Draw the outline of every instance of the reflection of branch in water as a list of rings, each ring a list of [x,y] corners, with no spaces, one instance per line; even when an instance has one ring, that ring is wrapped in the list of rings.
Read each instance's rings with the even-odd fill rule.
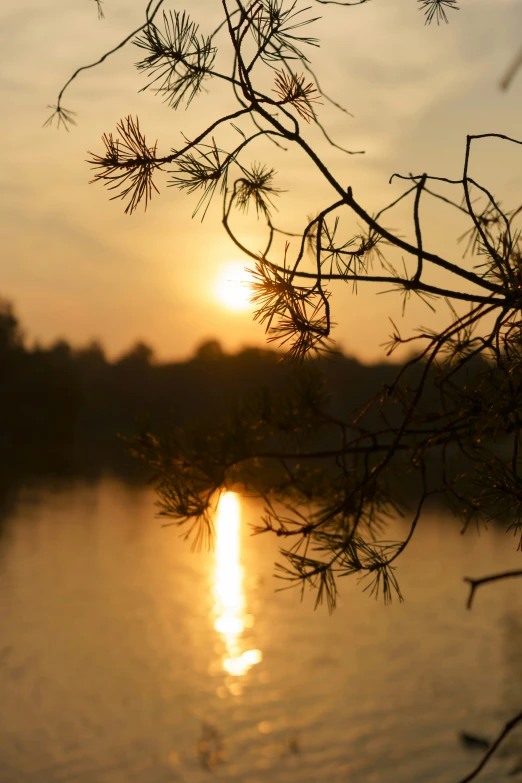
[[[518,71],[522,65],[522,47],[516,56],[509,66],[500,82],[500,88],[505,91],[508,89],[511,83],[515,77]]]
[[[301,746],[298,734],[294,734],[288,738],[287,738],[283,752],[281,754],[281,758],[299,755],[301,752]]]
[[[503,623],[503,654],[506,688],[504,699],[506,703],[514,711],[520,706],[522,698],[522,657],[521,653],[522,637],[522,623],[517,609],[506,614]],[[507,774],[511,776],[519,775],[522,771],[522,738],[519,732],[505,752],[510,758],[513,765]]]
[[[468,783],[476,777],[485,766],[501,744],[505,738],[518,724],[522,723],[522,712],[521,712],[506,723],[502,730],[495,741],[492,744],[477,766],[475,767],[473,771],[459,781],[459,783]]]
[[[466,748],[472,750],[488,750],[491,744],[491,743],[488,739],[474,735],[464,732],[460,732],[459,737],[460,743]]]
[[[515,702],[514,711],[520,704],[520,690],[516,687],[521,681],[521,672],[518,665],[520,661],[520,647],[522,627],[514,617],[509,615],[505,618],[506,624],[506,631],[505,638],[507,645],[505,667],[508,673],[509,691],[509,702]],[[485,752],[480,764],[466,777],[458,783],[466,783],[474,778],[485,766],[507,736],[517,725],[522,724],[522,711],[506,723],[494,743],[488,738],[460,731],[459,737],[460,743],[469,750]],[[464,580],[470,584],[470,593],[468,598],[467,607],[471,608],[476,589],[481,585],[514,577],[522,576],[522,570],[512,570],[474,579],[468,578]],[[522,758],[520,744],[516,742],[505,747],[497,754],[514,761],[514,765],[507,774],[511,776],[518,775],[522,770]]]
[[[197,755],[201,766],[205,769],[211,771],[224,761],[223,743],[222,738],[216,727],[203,721],[201,736],[197,744]]]
[[[504,675],[504,700],[506,708],[515,713],[522,705],[522,621],[517,599],[506,613],[502,620],[502,632],[500,636],[502,643],[502,656]],[[522,759],[522,737],[519,737],[516,749]],[[513,592],[513,598],[518,599],[518,589],[517,593]]]

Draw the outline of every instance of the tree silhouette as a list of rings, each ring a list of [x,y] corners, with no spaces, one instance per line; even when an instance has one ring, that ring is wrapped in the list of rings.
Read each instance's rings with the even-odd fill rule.
[[[307,9],[294,0],[222,0],[222,23],[210,35],[202,35],[186,12],[158,12],[164,3],[150,1],[143,26],[119,45],[132,41],[141,53],[138,70],[147,80],[143,89],[152,89],[173,109],[188,105],[215,82],[228,85],[237,103],[235,110],[218,116],[181,147],[163,155],[147,140],[138,120],[130,115],[118,123],[116,136],[105,134],[101,153],[90,153],[96,179],[125,201],[128,214],[155,195],[157,176],[166,175],[171,185],[196,198],[194,213],[206,214],[213,197],[220,195],[224,230],[250,261],[255,318],[265,326],[269,339],[284,347],[289,361],[302,362],[309,354],[332,350],[332,283],[387,287],[403,297],[405,307],[413,295],[448,313],[445,326],[437,330],[423,328],[404,338],[394,326],[387,353],[408,344],[415,353],[401,367],[393,380],[349,417],[333,417],[315,374],[303,375],[284,398],[261,395],[201,437],[199,433],[166,440],[151,434],[135,439],[134,449],[154,466],[163,512],[199,540],[212,536],[212,509],[221,488],[241,483],[264,498],[265,512],[256,532],[274,532],[284,543],[285,566],[279,566],[282,578],[317,591],[317,601],[335,605],[338,576],[357,575],[371,593],[387,600],[400,592],[395,570],[430,498],[442,496],[467,527],[471,522],[503,517],[512,531],[522,534],[522,481],[520,477],[522,249],[517,222],[522,206],[504,209],[497,197],[473,177],[471,155],[494,138],[512,146],[522,142],[498,132],[466,136],[461,177],[450,179],[425,172],[391,176],[405,187],[396,200],[373,212],[328,164],[323,150],[309,142],[308,126],[317,125],[328,144],[338,147],[320,121],[320,104],[332,100],[323,92],[308,58],[319,42],[312,34],[315,4],[327,5],[335,0],[318,0]],[[332,193],[297,235],[274,221],[272,208],[279,192],[274,169],[247,158],[251,146],[263,139],[283,148],[296,147]],[[457,262],[429,249],[421,216],[430,201],[441,202],[467,222]],[[263,251],[249,247],[236,228],[237,216],[253,207],[266,232]],[[449,22],[456,0],[417,0],[427,23]],[[410,203],[412,240],[387,227],[395,206]],[[384,534],[391,514],[409,514],[410,530],[404,541],[390,542]],[[465,780],[475,777],[504,738],[522,720],[522,713],[510,721],[479,765]],[[470,603],[479,584],[522,575],[522,570],[470,580]],[[404,499],[397,476],[408,472],[417,490]],[[61,91],[53,114],[59,123],[67,122]],[[318,434],[328,430],[336,446],[323,448]],[[237,141],[226,145],[220,139],[232,127]],[[433,271],[444,272],[443,283],[434,282]],[[467,465],[464,471],[453,470],[455,459]],[[365,4],[361,1],[335,3],[346,6]]]
[[[0,357],[4,357],[8,354],[23,347],[23,336],[20,328],[18,319],[15,314],[12,306],[9,301],[0,298]]]

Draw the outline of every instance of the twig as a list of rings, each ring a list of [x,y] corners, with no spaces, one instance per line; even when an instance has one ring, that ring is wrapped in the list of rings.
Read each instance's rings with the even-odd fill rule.
[[[472,772],[467,775],[457,783],[468,783],[476,777],[489,761],[505,738],[518,724],[522,722],[522,711],[513,718],[507,722],[495,741]]]
[[[467,577],[463,578],[470,586],[470,591],[467,603],[467,609],[471,609],[476,590],[482,585],[511,578],[522,577],[522,570],[520,569],[503,572],[480,578],[475,579]]]

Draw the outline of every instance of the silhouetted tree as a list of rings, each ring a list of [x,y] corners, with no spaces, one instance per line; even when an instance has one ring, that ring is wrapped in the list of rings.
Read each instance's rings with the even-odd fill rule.
[[[195,357],[202,360],[208,360],[219,359],[223,357],[223,351],[220,343],[216,340],[208,340],[199,345],[196,351]]]
[[[410,541],[429,498],[442,495],[466,524],[505,513],[511,528],[522,533],[522,481],[520,475],[522,251],[516,220],[522,208],[503,209],[495,196],[472,176],[471,151],[493,138],[509,144],[522,143],[497,132],[466,137],[461,177],[452,180],[425,173],[392,176],[405,187],[396,199],[375,211],[360,202],[343,169],[337,174],[309,138],[308,125],[317,124],[327,142],[336,146],[319,120],[320,101],[330,100],[320,87],[307,56],[319,42],[309,32],[314,21],[309,10],[290,0],[222,0],[222,24],[206,36],[184,11],[158,13],[163,2],[148,3],[144,25],[129,37],[141,54],[137,69],[172,109],[188,104],[217,81],[228,85],[237,103],[234,111],[219,115],[181,147],[162,155],[147,140],[137,118],[129,116],[119,122],[116,135],[104,134],[102,152],[90,155],[96,178],[124,200],[129,214],[156,193],[155,176],[167,171],[171,185],[198,197],[194,212],[204,216],[214,195],[221,194],[223,227],[252,265],[255,318],[266,327],[270,339],[285,347],[290,361],[303,361],[310,353],[330,350],[332,284],[388,286],[408,301],[414,295],[449,312],[445,327],[403,337],[394,326],[387,354],[408,343],[416,352],[400,369],[393,380],[349,417],[332,416],[322,387],[313,376],[299,378],[286,397],[261,395],[202,437],[186,434],[176,440],[145,436],[136,441],[136,449],[155,466],[163,511],[199,538],[212,532],[212,512],[221,489],[240,481],[264,497],[266,511],[256,532],[273,532],[286,542],[284,579],[317,589],[317,600],[335,604],[337,576],[363,576],[372,594],[400,594],[395,572],[397,560]],[[247,159],[250,146],[262,139],[297,148],[330,189],[332,197],[296,234],[273,222],[273,204],[279,193],[273,168]],[[456,262],[429,249],[420,215],[432,199],[457,212],[466,224],[464,261]],[[253,208],[265,229],[264,249],[250,248],[231,217]],[[389,542],[383,534],[391,511],[398,509],[410,514],[410,532],[402,542]],[[428,22],[447,22],[457,0],[418,0]],[[411,202],[411,234],[387,229],[394,207]],[[522,712],[511,721],[466,781],[475,777],[503,739],[522,719]],[[418,491],[406,504],[396,475],[408,471]],[[522,570],[471,581],[470,604],[481,583],[521,575]],[[326,430],[337,435],[336,447],[319,447],[314,433]],[[61,90],[51,121],[68,123]],[[450,466],[456,455],[467,462],[465,477],[455,476]],[[268,488],[255,479],[263,469],[273,478]],[[432,270],[444,272],[444,283],[434,284]],[[363,5],[363,0],[339,5]]]
[[[0,298],[0,357],[4,357],[9,354],[22,348],[23,344],[23,338],[17,317],[16,317],[11,303],[4,299]]]
[[[102,345],[96,340],[92,340],[86,347],[78,349],[75,352],[76,360],[83,366],[90,369],[91,371],[95,371],[99,368],[103,367],[107,362],[105,351]]]
[[[146,344],[140,341],[139,341],[117,361],[120,367],[125,367],[129,368],[151,364],[154,356],[154,352],[152,348]]]

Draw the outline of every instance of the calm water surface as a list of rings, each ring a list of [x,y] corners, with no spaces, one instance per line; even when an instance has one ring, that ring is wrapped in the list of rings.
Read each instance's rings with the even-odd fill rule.
[[[472,613],[465,610],[466,591],[462,577],[521,565],[516,540],[501,530],[460,535],[458,522],[435,513],[425,520],[399,566],[399,579],[406,601],[387,607],[375,602],[351,579],[342,584],[341,604],[332,617],[294,591],[274,592],[279,583],[272,576],[277,543],[269,538],[249,538],[248,525],[259,518],[260,506],[228,494],[218,512],[216,552],[192,553],[173,528],[162,528],[155,514],[153,493],[107,480],[25,490],[2,520],[0,530],[0,782],[5,783],[196,783],[213,779],[241,783],[434,783],[455,781],[474,766],[478,756],[458,744],[460,730],[493,737],[507,718],[522,707],[522,588],[516,581],[481,589]],[[522,737],[515,736],[481,780],[500,781],[522,760]]]

